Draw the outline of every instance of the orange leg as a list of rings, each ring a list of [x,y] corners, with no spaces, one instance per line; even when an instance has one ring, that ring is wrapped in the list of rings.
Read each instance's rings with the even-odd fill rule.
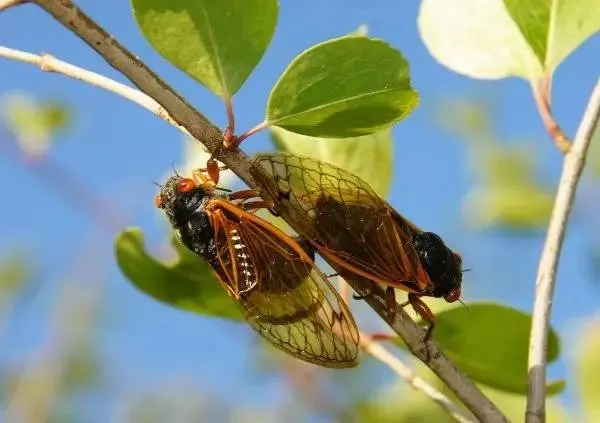
[[[248,189],[247,190],[243,190],[235,192],[229,195],[229,199],[232,200],[240,200],[244,201],[259,196],[259,194],[256,190]]]
[[[396,335],[392,335],[384,333],[378,332],[376,333],[372,333],[370,336],[372,341],[390,341],[396,338],[398,336]]]
[[[207,173],[209,177],[216,185],[220,178],[219,174],[221,170],[226,170],[229,168],[226,166],[219,166],[217,161],[211,157],[207,161],[207,167],[198,169],[197,168],[197,172]]]
[[[192,170],[192,175],[195,180],[200,182],[200,186],[206,190],[208,191],[212,191],[215,189],[216,185],[215,181],[210,177],[210,175],[205,174],[201,169],[197,169],[193,171]]]
[[[429,323],[426,333],[423,339],[424,344],[425,342],[427,354],[426,361],[429,361],[430,357],[430,352],[427,344],[432,334],[433,330],[435,326],[435,316],[431,310],[417,295],[413,294],[409,294],[409,298],[408,301],[411,305],[417,314],[419,314],[422,318],[424,320]]]
[[[395,290],[391,285],[386,288],[384,299],[385,298],[386,306],[388,313],[395,313],[399,304],[396,303]],[[352,299],[359,300],[364,299],[370,297],[373,293],[373,288],[369,288],[364,294],[360,295],[354,294]]]
[[[213,181],[215,185],[218,184],[219,178],[220,176],[219,171],[219,167],[217,161],[212,158],[210,158],[207,162],[207,166],[206,171],[211,180]]]
[[[257,210],[265,208],[269,208],[274,207],[273,202],[269,201],[257,200],[258,201],[254,201],[243,203],[242,206],[245,210]]]
[[[386,289],[385,295],[386,305],[388,312],[393,314],[397,311],[398,307],[398,305],[396,301],[395,290],[393,287],[389,286]]]

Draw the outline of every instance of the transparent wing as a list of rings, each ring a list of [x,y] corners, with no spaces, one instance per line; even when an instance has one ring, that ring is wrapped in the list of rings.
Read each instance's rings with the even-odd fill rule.
[[[253,328],[275,346],[297,358],[327,367],[350,367],[358,365],[359,336],[357,327],[346,305],[325,277],[300,247],[290,238],[273,226],[225,201],[215,200],[211,203],[213,227],[220,264],[229,267],[220,274],[226,275],[223,281],[238,300],[245,312],[247,320]]]
[[[252,175],[262,190],[261,194],[275,202],[276,208],[300,234],[312,242],[321,254],[345,269],[377,282],[381,282],[413,292],[419,292],[430,285],[430,279],[422,267],[412,243],[413,236],[421,231],[398,214],[360,178],[344,170],[310,158],[285,153],[259,154],[253,160]]]

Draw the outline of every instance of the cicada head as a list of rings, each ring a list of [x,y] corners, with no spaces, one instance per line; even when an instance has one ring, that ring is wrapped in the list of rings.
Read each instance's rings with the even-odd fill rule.
[[[208,199],[213,196],[191,178],[186,178],[176,175],[169,178],[166,183],[162,186],[159,194],[155,199],[156,206],[164,210],[172,224],[180,222],[196,212],[203,204]]]
[[[433,292],[430,294],[435,297],[442,297],[449,302],[453,302],[460,299],[462,278],[462,260],[460,256],[448,248],[437,234],[430,232],[423,232],[416,235],[413,240],[413,245],[419,256],[421,262],[433,284]]]
[[[215,193],[208,190],[193,179],[175,175],[168,179],[166,183],[161,188],[160,192],[155,199],[155,203],[158,208],[164,210],[177,236],[183,244],[193,251],[204,256],[208,261],[214,257],[213,247],[214,243],[211,225],[206,210],[206,206],[209,200],[215,197]]]

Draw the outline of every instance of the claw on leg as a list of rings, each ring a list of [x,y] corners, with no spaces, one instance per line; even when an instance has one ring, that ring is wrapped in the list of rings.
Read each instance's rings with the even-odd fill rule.
[[[385,295],[386,305],[387,311],[392,314],[396,312],[398,308],[398,305],[396,301],[395,290],[393,287],[389,286],[387,287],[386,288]]]
[[[352,298],[355,300],[362,300],[367,298],[373,295],[373,293],[372,289],[368,289],[364,294],[353,294]]]

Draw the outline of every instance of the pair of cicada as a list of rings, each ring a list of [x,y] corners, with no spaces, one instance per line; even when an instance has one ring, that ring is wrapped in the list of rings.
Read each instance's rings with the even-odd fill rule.
[[[251,171],[261,191],[247,190],[231,193],[218,193],[219,167],[211,160],[207,169],[195,171],[190,179],[175,175],[168,180],[156,198],[156,205],[165,211],[179,239],[185,246],[205,259],[230,296],[240,304],[250,325],[275,346],[299,359],[327,367],[352,367],[358,365],[359,332],[346,304],[314,262],[315,250],[346,280],[358,278],[387,286],[389,292],[396,288],[408,291],[408,303],[433,327],[434,315],[420,297],[427,296],[442,297],[451,302],[459,299],[462,273],[460,256],[450,250],[436,234],[422,231],[400,215],[365,182],[349,172],[309,158],[281,153],[257,155],[253,161]],[[256,210],[267,208],[283,216],[300,234],[294,239],[255,215]]]

